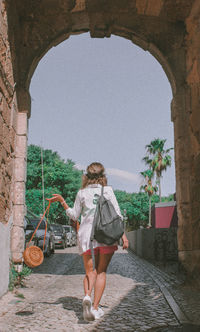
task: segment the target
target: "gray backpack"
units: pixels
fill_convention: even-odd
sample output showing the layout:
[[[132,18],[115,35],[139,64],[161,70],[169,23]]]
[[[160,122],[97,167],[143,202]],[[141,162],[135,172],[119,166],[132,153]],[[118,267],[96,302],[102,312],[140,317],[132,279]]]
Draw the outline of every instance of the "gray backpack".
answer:
[[[103,195],[103,191],[104,187],[102,185],[101,194],[101,195],[98,200],[94,217],[93,225],[90,238],[91,248],[92,252],[92,256],[94,255],[93,251],[93,247],[92,243],[94,239],[101,243],[108,245],[112,245],[113,244],[120,239],[124,232],[124,225],[123,221],[119,215],[117,214],[113,205],[110,200],[106,199]],[[93,266],[94,264],[94,259],[93,261]]]

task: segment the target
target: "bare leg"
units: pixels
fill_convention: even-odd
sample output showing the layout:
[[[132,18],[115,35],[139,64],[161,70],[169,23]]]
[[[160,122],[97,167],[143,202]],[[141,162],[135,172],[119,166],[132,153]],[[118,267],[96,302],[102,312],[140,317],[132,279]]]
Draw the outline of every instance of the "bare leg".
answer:
[[[97,268],[97,274],[95,286],[94,291],[94,303],[93,307],[97,310],[102,296],[105,288],[106,282],[106,271],[110,261],[113,255],[113,253],[111,254],[99,254],[99,260]]]
[[[93,288],[96,281],[97,274],[96,270],[97,269],[93,270],[92,258],[91,255],[82,255],[83,259],[85,271],[86,274],[83,281],[85,295],[87,295],[91,296],[91,293]],[[98,255],[95,255],[95,263],[99,264],[98,263]]]

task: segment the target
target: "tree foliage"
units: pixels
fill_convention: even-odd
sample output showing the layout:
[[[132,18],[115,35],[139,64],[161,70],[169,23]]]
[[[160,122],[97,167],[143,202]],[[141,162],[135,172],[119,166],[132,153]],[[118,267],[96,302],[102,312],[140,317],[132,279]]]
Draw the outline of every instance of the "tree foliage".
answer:
[[[63,161],[57,153],[50,150],[43,150],[43,163],[44,185],[44,194],[45,198],[49,198],[55,193],[61,194],[65,199],[68,205],[72,208],[77,193],[81,186],[81,182],[82,172],[75,168],[75,163],[71,160]],[[41,149],[39,146],[33,145],[28,146],[27,163],[26,203],[27,208],[34,213],[38,215],[43,214],[43,203],[42,180]],[[124,191],[116,190],[115,193],[122,213],[123,215],[125,209],[128,220],[128,229],[136,229],[141,225],[145,227],[148,223],[148,212],[149,204],[148,195],[145,193],[128,193]],[[66,223],[66,214],[60,203],[53,203],[50,209],[49,218],[50,222],[62,223]],[[152,195],[152,204],[159,201],[159,197],[156,195]],[[164,200],[172,200],[172,196],[168,198]],[[49,203],[46,201],[45,206]]]
[[[122,215],[123,215],[125,209],[128,220],[128,230],[133,230],[138,228],[141,226],[145,227],[148,225],[149,211],[149,198],[147,194],[142,192],[136,193],[128,193],[124,191],[116,190],[115,189],[115,194],[119,204]],[[152,205],[158,202],[159,202],[159,196],[157,195],[151,195]],[[173,196],[168,196],[170,197],[164,197],[163,196],[162,201],[168,201],[173,200]]]
[[[152,181],[154,174],[153,170],[151,169],[149,169],[140,173],[143,177],[145,182],[145,184],[140,187],[140,190],[143,190],[148,194],[149,198],[149,227],[151,227],[151,211],[152,199],[152,195],[156,193],[157,191],[157,186],[154,186],[152,182]]]
[[[174,148],[165,149],[164,146],[166,142],[166,139],[162,139],[158,138],[153,140],[149,144],[145,146],[146,150],[146,155],[143,159],[146,165],[150,165],[149,166],[152,171],[156,173],[157,181],[159,189],[159,194],[160,200],[161,202],[161,184],[160,182],[163,171],[167,169],[167,168],[171,166],[171,157],[168,153]]]
[[[71,160],[63,161],[57,153],[50,150],[43,150],[43,163],[44,185],[44,194],[45,198],[49,198],[55,193],[61,194],[65,199],[69,206],[73,206],[76,195],[81,185],[81,180],[82,172],[75,168],[75,163]],[[33,145],[28,146],[27,163],[27,172],[26,195],[26,202],[28,209],[39,215],[43,213],[43,203],[42,180],[41,150],[40,146]],[[51,205],[49,216],[49,219],[53,222],[58,222],[62,223],[66,222],[66,214],[60,203],[55,203]],[[48,202],[46,201],[45,205],[47,206]]]

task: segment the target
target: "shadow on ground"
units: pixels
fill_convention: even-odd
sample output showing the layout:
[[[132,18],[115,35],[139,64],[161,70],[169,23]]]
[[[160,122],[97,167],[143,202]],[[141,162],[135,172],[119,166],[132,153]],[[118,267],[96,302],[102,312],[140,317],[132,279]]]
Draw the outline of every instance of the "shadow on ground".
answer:
[[[109,331],[120,332],[124,331],[129,332],[134,332],[141,331],[144,326],[147,328],[142,331],[160,332],[171,332],[168,325],[168,330],[160,329],[161,330],[155,328],[159,326],[159,321],[161,321],[166,314],[162,315],[162,311],[164,310],[170,311],[169,308],[163,308],[163,300],[159,297],[155,297],[148,285],[143,283],[135,283],[134,287],[119,301],[115,307],[111,308],[108,313],[108,306],[101,306],[105,313],[101,320],[93,322],[84,322],[82,314],[82,299],[76,297],[68,296],[58,298],[55,302],[39,302],[41,303],[55,306],[61,304],[66,311],[66,318],[67,316],[67,311],[73,311],[77,318],[77,324],[88,324],[88,331],[97,332],[105,332]],[[141,297],[141,291],[144,292],[146,298],[142,300]],[[171,330],[174,332],[187,332],[184,330]],[[178,328],[178,322],[172,319],[172,321]],[[147,326],[156,326],[153,329],[151,328]],[[194,330],[193,332],[198,332]]]
[[[79,298],[71,296],[60,297],[54,302],[45,303],[55,306],[61,304],[66,311],[74,311],[78,321],[77,324],[88,324],[88,329],[94,332],[102,332],[111,331],[120,332],[124,331],[129,332],[139,331],[145,326],[144,330],[150,332],[200,332],[200,326],[190,325],[181,326],[172,316],[170,319],[172,323],[166,322],[166,326],[159,327],[161,321],[165,324],[164,317],[170,315],[168,306],[163,299],[160,290],[156,288],[152,289],[149,285],[141,282],[141,280],[136,280],[137,278],[133,270],[126,270],[123,266],[127,265],[127,253],[115,253],[109,266],[108,270],[108,274],[117,274],[133,280],[134,282],[134,287],[121,299],[119,304],[118,304],[108,312],[106,307],[104,308],[106,313],[104,317],[101,320],[90,323],[83,320],[82,311],[82,300]],[[59,252],[45,259],[43,264],[32,271],[36,274],[75,275],[85,274],[81,255],[74,253],[59,253]],[[162,313],[163,309],[165,312],[163,317]],[[141,294],[143,294],[143,298],[141,300]],[[161,313],[159,308],[162,308]]]
[[[200,332],[200,326],[198,325],[186,324],[181,326],[175,327],[170,327],[170,326],[163,328],[150,329],[148,332]]]

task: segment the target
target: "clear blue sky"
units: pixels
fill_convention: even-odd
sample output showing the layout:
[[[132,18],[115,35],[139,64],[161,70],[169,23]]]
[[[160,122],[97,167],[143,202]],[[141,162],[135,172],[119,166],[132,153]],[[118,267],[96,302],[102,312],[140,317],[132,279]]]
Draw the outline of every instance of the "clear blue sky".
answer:
[[[109,182],[115,189],[125,190],[129,192],[138,192],[141,181],[139,173],[147,168],[141,160],[145,154],[145,145],[155,138],[167,138],[166,147],[173,147],[174,143],[173,134],[173,124],[170,120],[170,105],[172,94],[169,82],[161,66],[154,57],[124,38],[113,36],[107,39],[91,39],[88,33],[75,36],[71,36],[68,40],[53,48],[42,58],[33,76],[30,89],[32,100],[32,113],[29,125],[29,144],[36,144],[57,151],[64,160],[71,159],[82,169],[95,160],[102,162],[106,168]],[[174,156],[172,151],[172,166],[168,171],[163,173],[162,186],[162,194],[167,195],[175,192]]]

